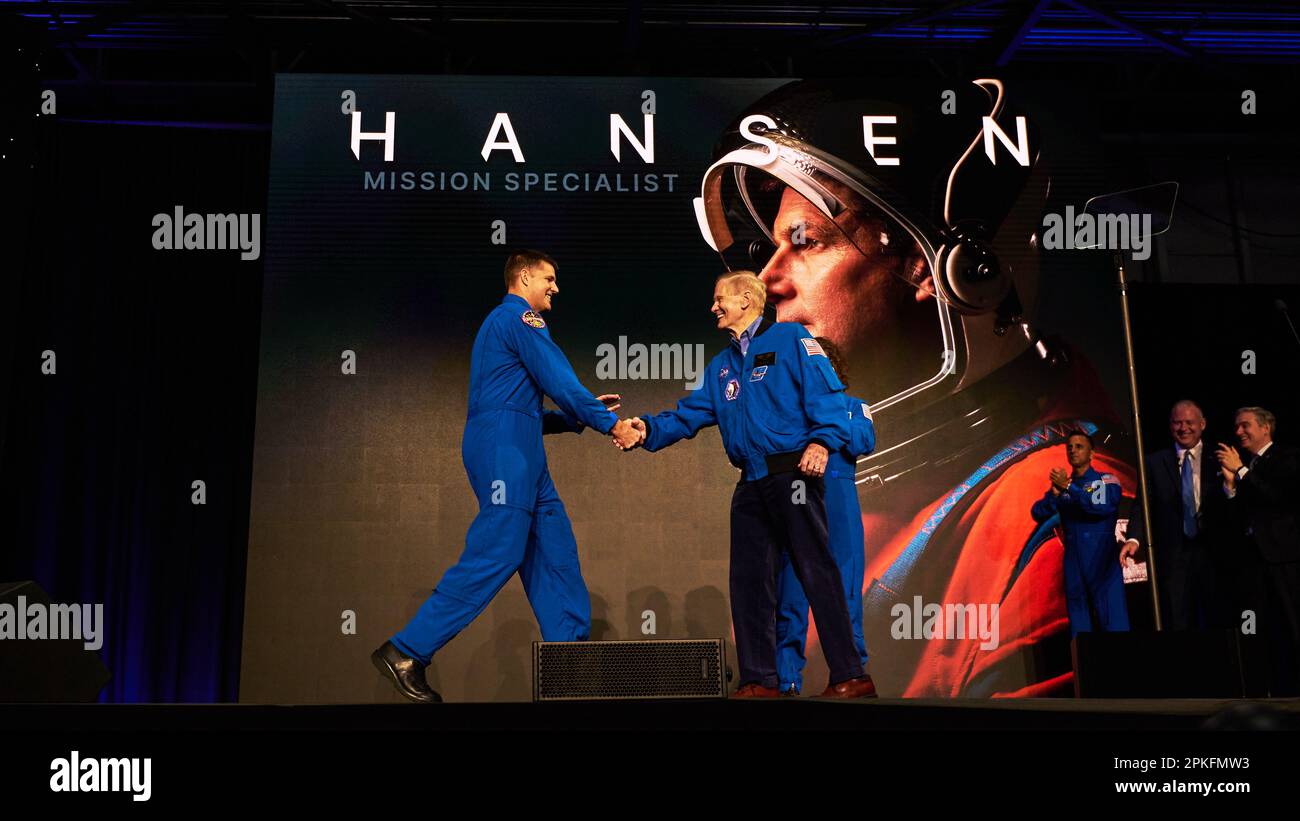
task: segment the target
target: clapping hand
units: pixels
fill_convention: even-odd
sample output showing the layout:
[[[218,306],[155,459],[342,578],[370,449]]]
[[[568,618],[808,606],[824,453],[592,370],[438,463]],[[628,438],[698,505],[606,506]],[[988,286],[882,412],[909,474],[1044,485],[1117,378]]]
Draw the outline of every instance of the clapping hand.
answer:
[[[1050,473],[1050,479],[1054,493],[1058,494],[1069,489],[1070,477],[1069,472],[1062,468],[1055,468]]]
[[[1215,452],[1225,483],[1231,488],[1235,488],[1237,477],[1237,472],[1244,464],[1238,451],[1229,445],[1219,443]]]
[[[1221,468],[1231,473],[1235,474],[1244,464],[1239,453],[1235,448],[1219,442],[1215,454],[1220,464]]]
[[[598,401],[601,401],[606,407],[610,412],[618,410],[621,406],[621,394],[604,394],[596,397]]]

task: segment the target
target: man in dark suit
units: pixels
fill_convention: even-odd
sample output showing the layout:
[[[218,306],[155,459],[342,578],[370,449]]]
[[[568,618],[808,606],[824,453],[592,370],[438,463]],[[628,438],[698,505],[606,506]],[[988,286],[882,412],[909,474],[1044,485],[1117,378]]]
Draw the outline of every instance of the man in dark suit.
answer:
[[[1155,575],[1160,592],[1162,620],[1166,630],[1208,629],[1232,626],[1222,576],[1226,497],[1218,463],[1201,439],[1207,424],[1200,406],[1189,400],[1181,400],[1172,407],[1169,418],[1172,446],[1147,455],[1148,500],[1155,546]],[[1128,538],[1120,552],[1121,565],[1148,541],[1140,506],[1134,504],[1127,531]]]
[[[1295,491],[1300,474],[1300,459],[1294,449],[1273,442],[1277,422],[1273,414],[1261,407],[1240,408],[1235,417],[1235,433],[1246,455],[1245,459],[1235,448],[1220,443],[1216,451],[1230,505],[1236,508],[1245,529],[1242,562],[1257,568],[1262,580],[1257,611],[1260,629],[1268,642],[1272,663],[1271,696],[1300,696],[1300,530],[1297,526]]]

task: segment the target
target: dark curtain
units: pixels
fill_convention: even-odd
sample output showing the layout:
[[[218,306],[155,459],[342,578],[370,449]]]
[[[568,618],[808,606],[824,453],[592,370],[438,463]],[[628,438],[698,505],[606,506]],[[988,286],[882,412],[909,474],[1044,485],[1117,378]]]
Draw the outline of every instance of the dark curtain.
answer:
[[[58,602],[103,603],[105,623],[101,658],[114,676],[99,697],[106,702],[213,702],[237,700],[256,389],[263,261],[241,261],[237,251],[161,251],[152,249],[152,216],[182,205],[187,213],[264,213],[269,131],[71,123],[75,113],[61,107],[57,115],[19,124],[16,154],[28,168],[7,167],[8,196],[20,206],[7,223],[0,394],[0,523],[0,582],[33,578]],[[19,89],[24,112],[36,111],[35,88]],[[55,352],[57,373],[42,374],[42,351]],[[206,483],[206,504],[192,505],[192,482]]]

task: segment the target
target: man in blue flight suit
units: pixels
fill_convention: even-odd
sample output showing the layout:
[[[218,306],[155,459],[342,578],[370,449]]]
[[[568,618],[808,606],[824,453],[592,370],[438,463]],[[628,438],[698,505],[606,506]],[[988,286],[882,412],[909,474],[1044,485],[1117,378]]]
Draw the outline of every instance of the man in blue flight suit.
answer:
[[[1090,434],[1076,430],[1068,436],[1066,446],[1071,472],[1056,467],[1050,474],[1051,486],[1042,499],[1033,505],[1031,512],[1035,521],[1050,524],[1054,516],[1059,520],[1064,548],[1064,568],[1067,609],[1072,636],[1094,630],[1089,607],[1095,612],[1098,628],[1103,631],[1128,631],[1129,627],[1121,566],[1114,560],[1117,545],[1116,526],[1122,491],[1118,477],[1095,470],[1091,464],[1094,447]]]
[[[580,431],[589,426],[631,447],[639,436],[627,421],[619,421],[602,400],[616,407],[617,396],[595,397],[581,385],[561,350],[555,344],[540,313],[550,309],[557,290],[555,261],[542,252],[524,251],[510,255],[504,272],[508,293],[482,324],[472,349],[468,415],[462,441],[462,459],[480,509],[467,534],[465,551],[407,625],[371,655],[373,663],[409,700],[426,703],[442,701],[423,676],[433,654],[476,618],[514,573],[518,572],[546,642],[586,640],[590,629],[590,600],[581,575],[573,529],[547,469],[542,433]],[[542,395],[549,396],[562,410],[543,410]]]
[[[857,457],[872,453],[875,443],[874,425],[867,402],[845,395],[850,428],[850,444],[829,456],[825,476],[829,548],[840,572],[853,633],[854,645],[864,667],[869,659],[862,629],[864,573],[864,534],[861,509],[855,480]],[[776,632],[778,648],[777,663],[782,697],[798,695],[802,687],[808,624],[809,604],[788,556],[783,556],[777,591],[778,601]],[[827,338],[817,337],[838,377],[848,387],[842,358],[837,346]]]
[[[838,451],[850,441],[842,386],[818,342],[798,323],[775,323],[762,317],[767,291],[754,273],[736,270],[717,279],[712,308],[718,327],[731,333],[731,343],[709,363],[703,384],[671,410],[635,421],[647,451],[658,451],[711,425],[718,424],[729,460],[743,471],[731,503],[730,593],[740,675],[736,698],[777,697],[775,617],[780,552],[788,551],[796,574],[812,605],[830,670],[830,683],[823,697],[854,698],[875,694],[854,647],[840,574],[828,549],[824,476],[829,451]]]

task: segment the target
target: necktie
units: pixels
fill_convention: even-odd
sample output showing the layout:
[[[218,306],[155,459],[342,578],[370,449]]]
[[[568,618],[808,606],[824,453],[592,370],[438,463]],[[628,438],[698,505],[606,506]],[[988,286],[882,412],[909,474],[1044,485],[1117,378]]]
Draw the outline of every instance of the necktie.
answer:
[[[1183,514],[1183,533],[1188,538],[1194,538],[1197,534],[1197,530],[1192,455],[1190,450],[1186,450],[1183,455],[1181,471],[1181,494]]]

